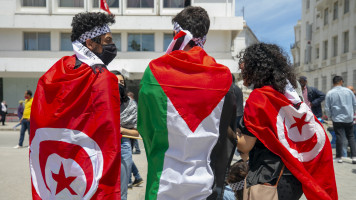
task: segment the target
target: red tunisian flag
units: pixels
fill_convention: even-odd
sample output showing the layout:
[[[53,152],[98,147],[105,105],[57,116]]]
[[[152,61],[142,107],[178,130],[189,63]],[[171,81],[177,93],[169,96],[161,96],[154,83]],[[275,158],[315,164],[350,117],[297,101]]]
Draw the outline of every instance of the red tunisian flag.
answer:
[[[117,77],[105,69],[94,73],[91,67],[83,63],[78,69],[73,69],[76,60],[75,56],[62,58],[55,64],[40,78],[34,98],[31,113],[30,156],[30,167],[32,182],[32,193],[33,199],[120,199],[120,174],[121,152],[120,143],[121,139],[120,130],[120,101]]]
[[[108,13],[111,14],[110,9],[109,11],[109,7],[106,0],[100,0],[100,8],[104,10]]]
[[[307,199],[316,200],[333,200],[338,199],[334,172],[331,146],[325,131],[320,123],[306,104],[302,102],[299,109],[294,108],[291,102],[282,94],[269,86],[253,90],[246,103],[244,114],[244,121],[247,129],[252,133],[271,151],[280,157],[285,165],[298,180],[302,183],[303,191]]]

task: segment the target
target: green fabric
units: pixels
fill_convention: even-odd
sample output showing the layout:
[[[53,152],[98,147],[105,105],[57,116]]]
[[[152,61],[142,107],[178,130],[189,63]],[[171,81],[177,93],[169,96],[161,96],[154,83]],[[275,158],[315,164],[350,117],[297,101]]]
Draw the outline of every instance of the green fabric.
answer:
[[[138,130],[142,137],[145,147],[148,164],[147,182],[145,198],[147,200],[152,200],[157,199],[157,194],[158,192],[160,179],[163,168],[165,153],[169,146],[168,140],[167,117],[167,97],[159,84],[153,75],[149,67],[147,67],[140,84],[140,88],[138,106]]]

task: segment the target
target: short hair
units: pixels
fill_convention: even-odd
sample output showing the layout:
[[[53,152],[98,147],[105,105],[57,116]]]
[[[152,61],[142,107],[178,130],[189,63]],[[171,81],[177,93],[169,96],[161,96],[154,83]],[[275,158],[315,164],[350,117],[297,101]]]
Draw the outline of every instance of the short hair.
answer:
[[[26,90],[26,93],[32,97],[32,91],[30,90]]]
[[[123,77],[124,83],[124,87],[126,88],[127,87],[126,84],[126,79],[124,75],[120,72],[117,70],[111,70],[110,72],[116,75],[119,75]]]
[[[72,42],[76,40],[84,33],[93,29],[94,27],[99,26],[110,25],[114,23],[115,23],[115,19],[114,15],[110,15],[100,12],[85,12],[77,14],[73,17],[72,24],[71,22],[72,29],[71,40]],[[97,43],[101,43],[100,35],[96,37],[92,39],[92,40]]]
[[[242,71],[242,77],[247,80],[249,85],[254,84],[254,88],[260,88],[264,86],[270,85],[276,90],[283,94],[285,87],[288,83],[288,79],[292,85],[295,89],[297,87],[296,78],[294,71],[291,65],[286,53],[278,45],[274,44],[260,43],[251,45],[244,50],[243,58],[244,62],[244,68]]]
[[[121,74],[122,73],[116,70],[111,70],[110,72],[116,75],[119,75],[124,76]]]
[[[204,37],[208,33],[210,25],[210,20],[208,14],[204,8],[192,6],[189,6],[185,8],[180,12],[172,19],[172,23],[177,22],[183,30],[187,30],[196,38],[200,38]],[[195,43],[191,41],[189,44],[192,46],[195,46]]]
[[[299,80],[302,80],[307,81],[307,77],[303,76],[301,76],[300,75]]]
[[[343,81],[343,78],[340,76],[334,76],[333,79],[333,84],[336,84],[340,82],[341,81]]]

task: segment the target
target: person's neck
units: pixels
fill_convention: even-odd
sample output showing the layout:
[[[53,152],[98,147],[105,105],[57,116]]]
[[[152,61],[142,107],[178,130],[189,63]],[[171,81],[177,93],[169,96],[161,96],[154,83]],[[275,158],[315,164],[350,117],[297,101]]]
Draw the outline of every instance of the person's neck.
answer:
[[[184,51],[188,51],[192,49],[192,48],[189,44],[185,46],[183,50]]]
[[[343,85],[341,84],[334,84],[334,87],[341,86]]]

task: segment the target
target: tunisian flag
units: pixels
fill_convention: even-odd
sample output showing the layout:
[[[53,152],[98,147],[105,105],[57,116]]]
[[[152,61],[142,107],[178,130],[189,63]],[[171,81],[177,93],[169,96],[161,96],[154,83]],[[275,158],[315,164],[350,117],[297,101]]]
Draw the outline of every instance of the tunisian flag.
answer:
[[[32,182],[32,193],[33,199],[120,199],[120,164],[121,154],[120,143],[121,139],[120,132],[120,101],[117,77],[105,69],[95,72],[84,62],[78,69],[73,69],[76,60],[74,56],[62,58],[47,71],[40,79],[38,83],[32,106],[31,115],[30,156],[30,167]]]
[[[303,101],[297,110],[284,95],[269,86],[265,87],[253,90],[246,103],[244,114],[244,121],[247,129],[252,133],[271,151],[280,157],[285,165],[298,180],[302,183],[303,191],[307,199],[314,200],[334,200],[338,199],[334,172],[331,146],[325,131],[320,123],[306,104]]]

